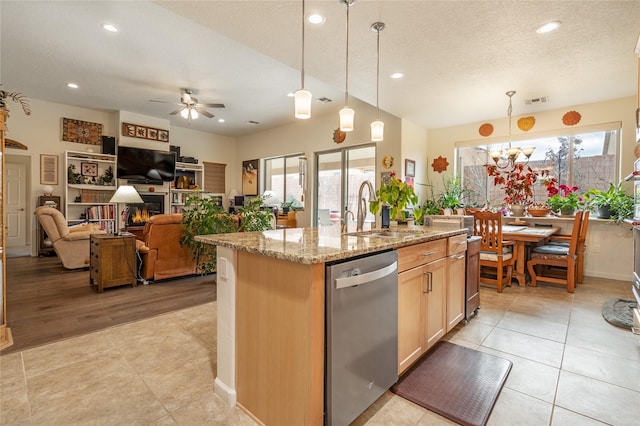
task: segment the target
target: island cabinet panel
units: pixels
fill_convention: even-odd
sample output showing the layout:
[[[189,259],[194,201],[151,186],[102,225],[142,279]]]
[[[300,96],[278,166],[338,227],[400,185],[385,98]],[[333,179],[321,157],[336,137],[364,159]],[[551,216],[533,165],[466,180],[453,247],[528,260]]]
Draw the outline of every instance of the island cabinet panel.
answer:
[[[401,260],[406,254],[412,259],[416,259],[416,253],[428,253],[420,258],[432,260],[423,262],[417,266],[399,273],[398,278],[398,310],[399,314],[398,327],[398,369],[399,375],[403,372],[418,359],[432,346],[446,334],[446,308],[447,260],[446,255],[447,241],[444,239],[427,243],[428,247],[422,247],[417,250],[415,245],[398,249],[399,264],[402,264]],[[435,251],[439,257],[434,260],[433,255],[429,253]],[[440,244],[430,245],[435,242]]]
[[[465,252],[451,255],[447,258],[448,265],[447,288],[447,325],[446,332],[450,331],[465,317],[465,287],[466,283],[465,279],[466,275],[465,262]]]
[[[324,264],[307,265],[240,251],[237,257],[236,280],[236,387],[238,404],[261,424],[304,425],[323,425],[324,382]]]

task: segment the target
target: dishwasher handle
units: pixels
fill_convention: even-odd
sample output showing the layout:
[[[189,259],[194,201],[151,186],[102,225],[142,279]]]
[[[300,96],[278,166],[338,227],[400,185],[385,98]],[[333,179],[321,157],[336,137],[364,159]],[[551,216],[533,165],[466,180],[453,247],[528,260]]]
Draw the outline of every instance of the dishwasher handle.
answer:
[[[341,277],[335,279],[336,285],[336,289],[346,288],[369,283],[373,282],[389,275],[397,271],[397,260],[391,264],[383,268],[359,275],[352,276],[348,277]]]

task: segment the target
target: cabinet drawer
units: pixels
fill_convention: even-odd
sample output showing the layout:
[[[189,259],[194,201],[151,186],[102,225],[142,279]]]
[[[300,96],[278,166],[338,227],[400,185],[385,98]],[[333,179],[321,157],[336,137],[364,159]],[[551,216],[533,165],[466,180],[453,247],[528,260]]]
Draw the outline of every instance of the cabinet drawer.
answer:
[[[457,254],[464,253],[467,248],[467,237],[466,233],[461,235],[453,236],[448,238],[448,242],[447,255],[449,256]]]
[[[447,244],[447,239],[441,239],[439,240],[431,241],[410,246],[404,247],[398,249],[398,271],[400,272],[419,266],[446,256]]]

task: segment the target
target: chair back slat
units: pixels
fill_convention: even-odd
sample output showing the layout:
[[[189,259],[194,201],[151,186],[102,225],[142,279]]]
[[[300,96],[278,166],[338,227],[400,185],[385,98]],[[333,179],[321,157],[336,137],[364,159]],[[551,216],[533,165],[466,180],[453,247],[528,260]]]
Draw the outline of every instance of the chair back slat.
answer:
[[[482,212],[484,211],[474,213],[474,235],[480,236],[481,251],[493,252],[502,255],[502,227],[501,220],[503,215],[499,212]]]
[[[582,224],[585,211],[577,211],[575,215],[568,252],[568,255],[575,256],[577,252],[580,237],[582,229]]]

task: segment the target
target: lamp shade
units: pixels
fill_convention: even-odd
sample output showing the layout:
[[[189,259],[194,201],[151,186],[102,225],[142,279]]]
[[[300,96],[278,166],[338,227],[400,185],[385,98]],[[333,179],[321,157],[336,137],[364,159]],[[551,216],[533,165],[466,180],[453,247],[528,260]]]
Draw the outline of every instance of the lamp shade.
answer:
[[[384,131],[384,122],[380,120],[375,120],[377,121],[373,121],[370,125],[371,129],[371,140],[374,142],[378,142],[383,141]]]
[[[295,111],[295,117],[301,119],[309,119],[311,115],[311,109],[312,93],[304,89],[300,89],[294,93]]]
[[[339,111],[340,123],[340,130],[346,132],[353,131],[354,125],[354,119],[355,111],[349,107],[345,106],[344,108]]]
[[[189,115],[189,109],[185,108],[186,109],[183,109],[180,113],[183,118],[187,119]]]
[[[144,202],[134,187],[129,185],[120,185],[112,197],[109,202],[112,203],[142,203]]]

